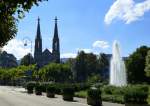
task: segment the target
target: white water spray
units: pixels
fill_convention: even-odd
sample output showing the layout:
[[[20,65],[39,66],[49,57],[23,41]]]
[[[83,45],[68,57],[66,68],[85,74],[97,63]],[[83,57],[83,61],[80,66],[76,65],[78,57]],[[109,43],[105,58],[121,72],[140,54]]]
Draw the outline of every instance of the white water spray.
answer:
[[[111,61],[110,72],[110,85],[119,86],[126,86],[127,84],[126,71],[125,64],[123,60],[120,55],[120,50],[119,43],[116,41],[114,41],[113,46],[113,52]]]

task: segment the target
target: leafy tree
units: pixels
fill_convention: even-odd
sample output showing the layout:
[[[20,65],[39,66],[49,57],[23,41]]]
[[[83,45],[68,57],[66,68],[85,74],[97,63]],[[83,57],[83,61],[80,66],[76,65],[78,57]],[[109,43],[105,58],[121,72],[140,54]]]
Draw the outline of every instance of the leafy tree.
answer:
[[[102,53],[99,55],[98,64],[99,62],[99,67],[104,68],[110,67],[109,66],[109,61],[106,54]]]
[[[101,76],[98,74],[91,74],[93,75],[89,76],[87,82],[91,84],[97,83],[101,81]]]
[[[82,52],[79,52],[77,58],[76,56],[75,67],[75,81],[79,82],[83,82],[86,81],[87,76],[86,67],[85,57],[86,53],[85,55],[84,51],[80,51]]]
[[[130,83],[140,83],[147,82],[147,80],[144,69],[145,69],[146,58],[148,50],[150,50],[150,48],[146,46],[141,46],[141,47],[137,49],[134,53],[130,55],[126,62],[127,72],[128,77],[127,75],[128,81]]]
[[[9,40],[16,36],[17,30],[17,20],[23,18],[25,12],[29,12],[29,11],[33,5],[37,5],[38,7],[39,3],[39,2],[46,1],[48,0],[1,0],[0,3],[0,47],[4,46]],[[16,17],[16,14],[18,14],[18,17]]]
[[[98,72],[98,67],[99,69],[97,56],[92,53],[84,53],[84,51],[80,51],[82,52],[79,52],[77,57],[75,61],[75,65],[74,67],[75,75],[74,73],[75,77],[75,81],[80,82],[85,82],[87,80],[88,76],[91,76],[93,74],[97,74]]]
[[[35,62],[34,63],[34,59],[32,55],[33,54],[28,53],[30,54],[25,55],[21,60],[21,64],[20,62],[21,65],[29,66],[30,64],[34,64]]]
[[[96,55],[92,53],[88,53],[90,54],[86,54],[85,60],[86,64],[86,71],[88,76],[90,76],[90,75],[98,73],[98,60]]]
[[[106,82],[106,78],[108,81],[109,75],[109,71],[110,63],[111,55],[107,55],[103,53],[102,52],[99,56],[98,61],[98,70],[101,76],[102,76],[102,80],[103,78]]]
[[[149,77],[150,77],[150,50],[149,50],[147,55],[146,58],[146,64],[145,68],[146,76]]]
[[[42,81],[46,81],[61,82],[68,82],[72,81],[72,73],[69,65],[67,64],[61,64],[51,63],[47,65],[40,69],[38,73],[39,76]]]
[[[28,66],[20,66],[13,68],[0,68],[0,80],[1,84],[6,84],[10,85],[11,84],[15,84],[17,80],[22,79],[26,77],[31,78],[33,77],[33,73],[35,68],[35,65],[32,65]],[[32,72],[31,75],[27,74],[29,70],[30,71]]]
[[[17,67],[18,65],[17,61],[14,55],[10,54],[9,54],[5,51],[4,51],[0,53],[0,65],[1,67],[6,68]]]

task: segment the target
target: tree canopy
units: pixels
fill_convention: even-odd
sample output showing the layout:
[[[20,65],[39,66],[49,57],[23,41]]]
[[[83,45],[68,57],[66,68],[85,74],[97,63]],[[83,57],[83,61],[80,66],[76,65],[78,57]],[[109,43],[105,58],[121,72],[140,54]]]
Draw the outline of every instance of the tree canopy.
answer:
[[[145,66],[146,64],[145,68],[146,76],[149,77],[150,77],[150,50],[149,50],[146,57],[146,62]]]
[[[35,63],[34,60],[33,55],[32,57],[32,53],[31,55],[30,53],[26,55],[21,59],[21,63],[19,64],[23,65],[28,66]]]
[[[18,20],[24,17],[25,12],[29,12],[29,11],[33,5],[37,5],[38,7],[39,3],[39,2],[46,1],[48,0],[0,0],[0,47],[4,46],[8,41],[16,36],[17,30],[17,24]]]
[[[141,47],[137,49],[134,53],[130,55],[126,62],[127,72],[128,82],[131,83],[140,83],[147,82],[146,74],[144,70],[145,68],[146,58],[148,50],[150,50],[150,48],[146,46],[141,46]]]

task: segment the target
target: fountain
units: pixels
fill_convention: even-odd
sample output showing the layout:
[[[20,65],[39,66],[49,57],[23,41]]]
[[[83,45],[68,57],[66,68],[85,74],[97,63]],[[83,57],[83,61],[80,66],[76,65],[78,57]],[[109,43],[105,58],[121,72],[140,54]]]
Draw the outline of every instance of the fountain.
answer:
[[[114,41],[113,46],[113,52],[111,61],[110,72],[110,85],[119,86],[126,86],[127,84],[126,71],[125,64],[123,60],[120,55],[120,50],[119,43],[116,41]]]

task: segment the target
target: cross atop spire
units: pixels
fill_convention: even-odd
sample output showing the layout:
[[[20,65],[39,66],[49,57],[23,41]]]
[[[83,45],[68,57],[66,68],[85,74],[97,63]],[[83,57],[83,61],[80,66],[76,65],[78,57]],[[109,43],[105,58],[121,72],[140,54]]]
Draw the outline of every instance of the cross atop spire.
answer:
[[[55,23],[57,23],[58,19],[56,15],[54,21],[55,19]]]
[[[40,22],[40,19],[38,15],[38,22]]]

